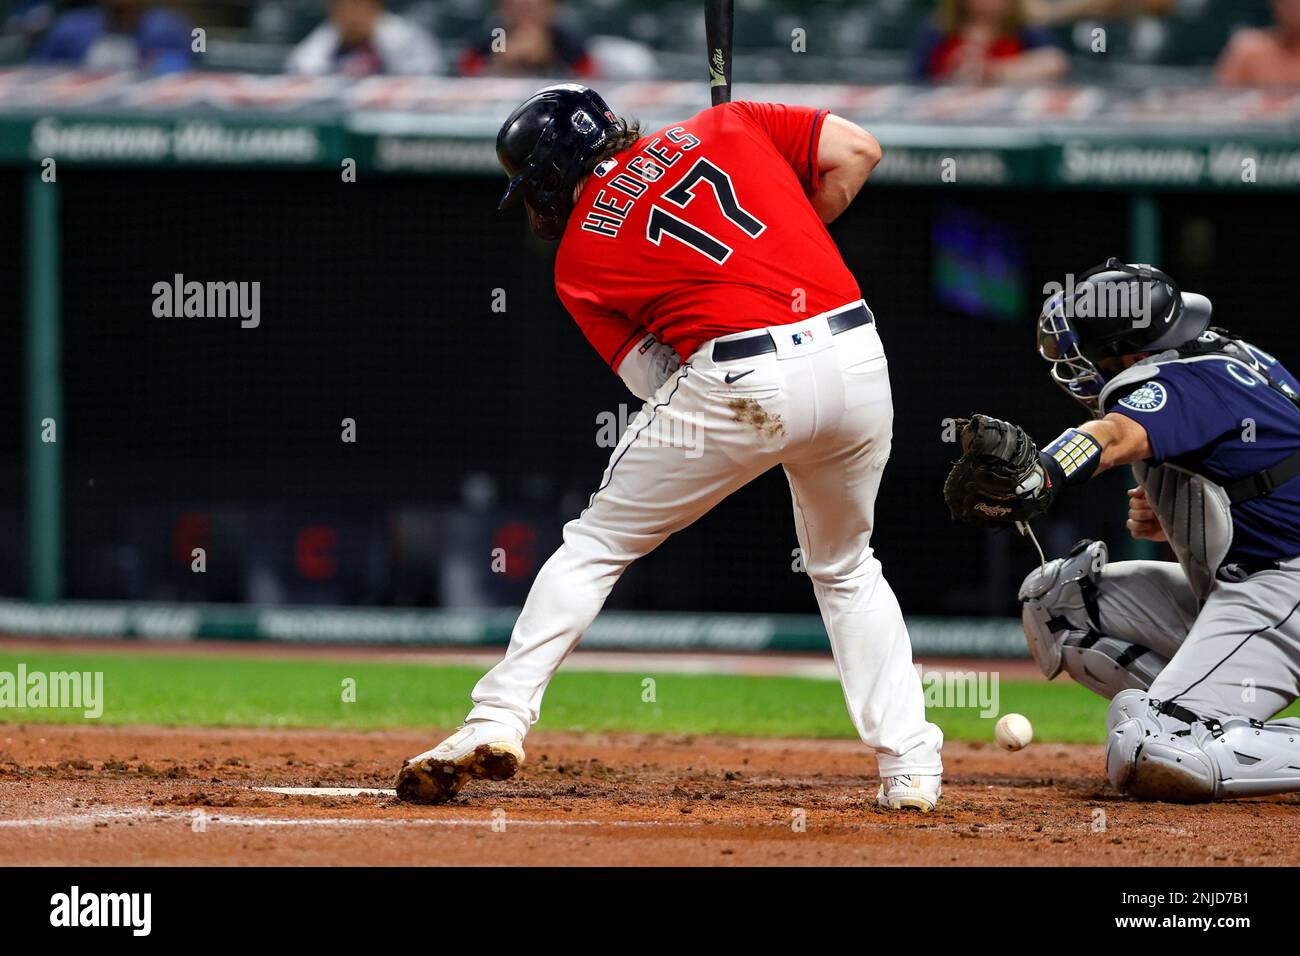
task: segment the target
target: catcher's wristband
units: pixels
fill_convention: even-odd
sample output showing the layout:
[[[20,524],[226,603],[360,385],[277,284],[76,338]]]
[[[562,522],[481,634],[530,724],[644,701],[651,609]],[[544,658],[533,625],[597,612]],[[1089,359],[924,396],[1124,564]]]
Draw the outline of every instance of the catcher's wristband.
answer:
[[[1048,475],[1054,492],[1065,487],[1084,483],[1094,475],[1101,462],[1101,445],[1088,433],[1072,428],[1064,432],[1040,453],[1040,461]]]

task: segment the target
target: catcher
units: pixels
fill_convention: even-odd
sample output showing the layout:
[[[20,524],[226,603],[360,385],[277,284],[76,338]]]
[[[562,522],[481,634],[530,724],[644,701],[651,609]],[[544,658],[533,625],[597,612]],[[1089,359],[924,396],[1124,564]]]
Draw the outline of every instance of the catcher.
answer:
[[[949,475],[943,492],[955,518],[986,528],[1025,523],[1046,511],[1060,494],[1113,467],[1132,464],[1139,485],[1129,491],[1128,530],[1136,538],[1167,542],[1178,560],[1109,562],[1105,543],[1087,541],[1028,575],[1019,592],[1026,636],[1035,661],[1049,679],[1062,672],[1112,701],[1107,714],[1107,774],[1113,786],[1141,798],[1195,801],[1300,790],[1300,720],[1270,720],[1300,696],[1300,401],[1290,373],[1277,359],[1222,329],[1211,329],[1211,301],[1180,290],[1172,278],[1157,269],[1110,260],[1047,301],[1038,321],[1038,345],[1058,384],[1090,410],[1095,419],[1066,431],[1040,452],[1022,428],[980,415],[962,426],[962,456]]]

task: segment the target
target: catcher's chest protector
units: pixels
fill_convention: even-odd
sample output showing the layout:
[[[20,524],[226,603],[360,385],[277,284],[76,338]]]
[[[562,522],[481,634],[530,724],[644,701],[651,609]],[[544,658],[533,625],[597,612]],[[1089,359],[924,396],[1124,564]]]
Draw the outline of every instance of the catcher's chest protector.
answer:
[[[1207,598],[1219,569],[1232,544],[1233,527],[1228,494],[1220,485],[1208,478],[1171,464],[1152,466],[1139,462],[1132,467],[1194,592],[1202,603]],[[1137,364],[1126,370],[1106,385],[1101,395],[1100,405],[1104,409],[1111,394],[1130,390],[1139,383],[1158,374],[1158,366],[1181,361],[1175,352],[1167,352]]]

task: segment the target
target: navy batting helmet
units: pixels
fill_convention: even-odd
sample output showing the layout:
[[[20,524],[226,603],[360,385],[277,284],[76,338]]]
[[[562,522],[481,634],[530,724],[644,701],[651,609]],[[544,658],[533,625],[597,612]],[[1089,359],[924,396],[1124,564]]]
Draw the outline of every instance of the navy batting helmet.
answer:
[[[1107,379],[1098,366],[1109,359],[1176,348],[1199,337],[1210,326],[1212,309],[1211,301],[1202,295],[1181,291],[1169,275],[1148,265],[1134,265],[1112,257],[1104,264],[1093,268],[1048,298],[1037,323],[1039,353],[1052,364],[1052,378],[1072,396],[1096,411],[1097,399]]]
[[[497,157],[511,179],[498,208],[504,208],[522,195],[534,230],[542,239],[560,239],[573,203],[573,191],[580,179],[593,169],[602,151],[624,127],[597,92],[580,84],[566,83],[543,87],[512,112],[499,131],[496,143]]]

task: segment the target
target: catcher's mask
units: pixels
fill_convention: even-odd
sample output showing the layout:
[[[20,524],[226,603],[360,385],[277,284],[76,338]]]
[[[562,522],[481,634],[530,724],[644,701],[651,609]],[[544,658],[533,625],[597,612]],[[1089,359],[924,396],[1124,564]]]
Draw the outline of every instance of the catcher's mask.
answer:
[[[580,84],[566,83],[543,87],[512,112],[499,131],[496,142],[497,158],[511,179],[498,207],[503,208],[523,197],[533,231],[543,239],[554,240],[561,238],[573,204],[573,191],[580,179],[595,166],[598,155],[623,127],[597,92]]]
[[[1099,396],[1109,377],[1100,368],[1109,359],[1160,352],[1177,347],[1200,336],[1210,326],[1212,307],[1210,300],[1201,295],[1180,291],[1172,277],[1148,265],[1128,264],[1114,258],[1090,270],[1048,298],[1038,319],[1038,347],[1040,355],[1050,363],[1052,378],[1060,387],[1095,413],[1100,413]]]

